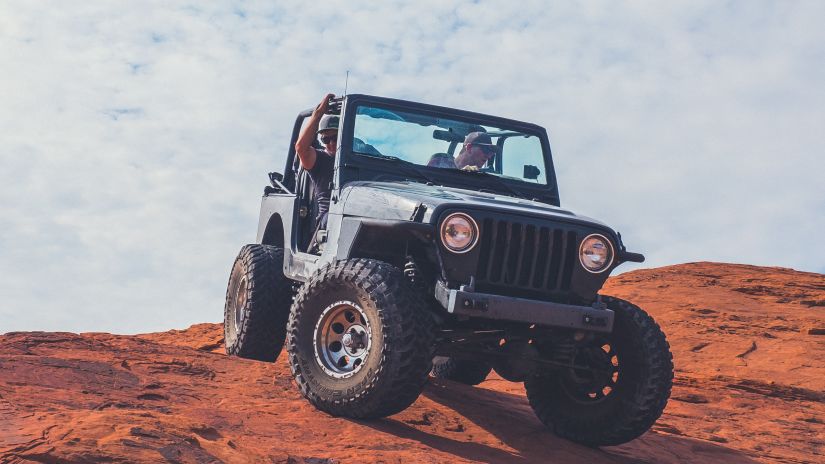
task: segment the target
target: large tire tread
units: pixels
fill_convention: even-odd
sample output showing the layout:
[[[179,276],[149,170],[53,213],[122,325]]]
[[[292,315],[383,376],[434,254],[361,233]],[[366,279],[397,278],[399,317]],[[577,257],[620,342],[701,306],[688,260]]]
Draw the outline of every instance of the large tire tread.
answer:
[[[432,321],[421,295],[413,289],[400,270],[390,264],[370,259],[355,259],[335,263],[320,270],[300,290],[292,306],[287,329],[287,348],[293,375],[301,393],[317,408],[333,415],[365,419],[383,417],[402,411],[417,399],[427,380],[433,352],[434,336]],[[311,300],[342,285],[349,285],[361,290],[377,310],[379,320],[375,322],[382,326],[384,348],[382,358],[374,375],[365,377],[363,383],[358,385],[357,394],[328,394],[315,387],[304,369],[305,363],[316,363],[301,352],[300,337],[311,337],[313,334],[301,334],[298,327],[306,311],[312,313]]]
[[[672,354],[665,336],[656,322],[642,309],[621,299],[606,296],[602,299],[616,314],[617,323],[613,331],[622,330],[633,332],[622,334],[647,362],[643,367],[640,381],[633,395],[622,395],[616,409],[609,416],[590,421],[583,420],[579,417],[556,414],[555,409],[560,398],[554,397],[559,393],[553,387],[554,379],[545,377],[532,377],[525,382],[528,400],[540,420],[554,431],[557,435],[588,446],[608,446],[622,444],[639,437],[649,429],[661,415],[667,403],[671,391],[673,376]]]
[[[252,244],[243,246],[236,260],[236,266],[240,262],[248,283],[247,303],[243,322],[237,335],[235,343],[226,343],[227,354],[244,358],[274,363],[282,349],[286,335],[286,323],[293,295],[292,282],[283,275],[284,249],[268,245]],[[231,282],[227,290],[227,312],[228,310],[231,287]],[[225,324],[231,323],[227,319],[229,315],[225,315]]]
[[[472,386],[477,385],[484,381],[492,369],[491,365],[482,361],[463,359],[445,358],[447,359],[434,361],[433,366],[432,373],[435,378],[445,379]]]

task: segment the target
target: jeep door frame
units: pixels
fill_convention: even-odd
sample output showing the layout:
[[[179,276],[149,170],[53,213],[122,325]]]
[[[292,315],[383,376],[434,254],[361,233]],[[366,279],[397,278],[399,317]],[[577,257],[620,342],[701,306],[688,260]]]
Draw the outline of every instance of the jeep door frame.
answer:
[[[299,241],[302,234],[301,226],[306,223],[305,218],[300,217],[303,202],[312,202],[311,198],[301,198],[302,189],[293,166],[296,160],[295,144],[306,119],[311,116],[313,109],[308,109],[299,113],[294,123],[283,173],[283,184],[292,192],[278,192],[266,193],[262,196],[256,243],[278,246],[284,248],[284,257],[283,270],[286,277],[293,280],[304,282],[321,266],[334,260],[337,252],[337,240],[342,220],[342,205],[338,201],[341,188],[338,175],[341,156],[341,130],[339,133],[332,180],[331,200],[327,223],[327,239],[322,255],[312,254],[300,249]],[[342,104],[341,121],[345,121],[346,96]]]

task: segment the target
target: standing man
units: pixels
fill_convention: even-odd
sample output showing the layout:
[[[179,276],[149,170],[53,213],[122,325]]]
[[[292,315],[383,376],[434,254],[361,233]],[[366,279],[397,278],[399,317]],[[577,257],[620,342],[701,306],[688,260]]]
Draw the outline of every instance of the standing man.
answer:
[[[330,185],[333,178],[334,159],[337,148],[339,117],[334,115],[327,114],[333,94],[327,94],[313,112],[294,145],[302,167],[307,171],[313,186],[314,195],[313,201],[316,205],[316,218],[317,230],[326,229],[331,191]],[[324,149],[315,149],[312,144],[316,136]]]

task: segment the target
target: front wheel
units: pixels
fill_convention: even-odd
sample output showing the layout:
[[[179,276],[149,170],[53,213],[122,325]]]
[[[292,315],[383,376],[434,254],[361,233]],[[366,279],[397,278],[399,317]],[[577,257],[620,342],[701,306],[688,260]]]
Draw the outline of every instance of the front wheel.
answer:
[[[378,418],[401,412],[417,399],[428,377],[433,356],[434,332],[432,318],[421,295],[416,291],[398,268],[380,261],[365,258],[338,262],[319,271],[299,292],[291,309],[287,332],[287,346],[292,373],[301,392],[315,407],[336,416],[356,418]]]
[[[622,444],[638,437],[648,430],[662,414],[670,394],[673,376],[672,356],[665,336],[652,318],[639,307],[617,298],[603,296],[603,300],[615,314],[613,333],[598,336],[593,343],[576,348],[574,366],[529,377],[525,382],[526,393],[530,404],[541,421],[559,436],[590,446],[606,446]]]

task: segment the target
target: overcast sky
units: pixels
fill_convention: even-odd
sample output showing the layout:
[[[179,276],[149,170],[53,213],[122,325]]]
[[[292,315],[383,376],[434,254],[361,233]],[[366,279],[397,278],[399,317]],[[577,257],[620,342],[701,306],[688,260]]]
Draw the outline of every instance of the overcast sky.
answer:
[[[0,10],[0,333],[16,330],[143,332],[185,327],[193,323],[221,321],[228,273],[239,248],[255,239],[260,198],[268,170],[282,171],[294,116],[329,92],[342,93],[346,69],[350,70],[349,91],[434,103],[534,122],[549,128],[563,206],[603,221],[621,231],[629,249],[647,255],[643,268],[703,260],[775,266],[825,273],[825,158],[825,2],[546,2],[448,2],[308,2],[60,1],[4,0]]]

